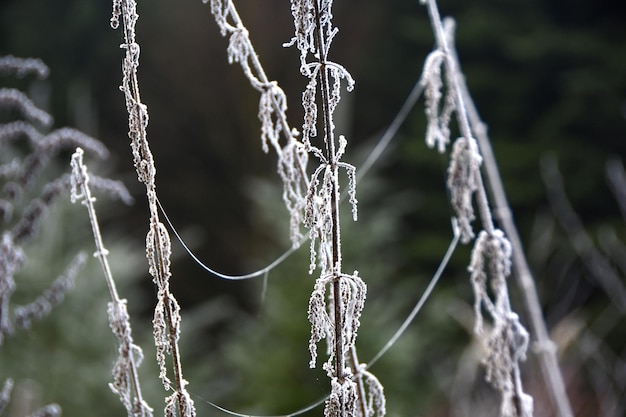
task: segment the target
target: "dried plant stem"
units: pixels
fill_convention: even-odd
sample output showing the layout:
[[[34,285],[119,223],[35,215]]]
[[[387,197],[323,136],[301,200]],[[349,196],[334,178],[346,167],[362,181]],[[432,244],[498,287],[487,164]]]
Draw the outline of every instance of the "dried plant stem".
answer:
[[[318,1],[313,1],[317,26],[316,34],[317,34],[320,79],[321,83],[321,95],[324,129],[325,133],[326,159],[330,165],[330,169],[332,173],[331,206],[331,234],[332,238],[331,245],[332,256],[331,273],[332,274],[334,317],[333,316],[335,335],[334,339],[335,369],[335,376],[340,384],[344,384],[345,376],[344,371],[345,367],[344,348],[344,337],[343,333],[344,325],[341,291],[341,269],[339,203],[339,185],[337,155],[335,148],[334,127],[330,105],[330,86],[326,58],[327,47],[323,31],[323,24]],[[354,365],[358,366],[358,362]]]
[[[354,348],[360,317],[366,297],[366,285],[356,271],[350,275],[342,272],[342,261],[339,210],[340,200],[339,168],[345,169],[349,179],[348,194],[352,209],[353,219],[357,220],[356,179],[356,168],[341,160],[348,143],[343,136],[335,137],[333,114],[340,100],[341,81],[346,79],[348,92],[352,90],[354,81],[348,71],[341,65],[327,59],[332,41],[338,30],[332,23],[332,0],[291,0],[291,9],[294,19],[295,35],[286,46],[296,45],[300,51],[300,72],[310,80],[302,96],[302,103],[305,111],[303,127],[302,142],[308,152],[319,159],[320,163],[312,175],[306,195],[304,224],[310,229],[311,247],[310,274],[319,266],[321,272],[316,281],[309,303],[308,317],[312,327],[309,348],[311,355],[310,367],[315,367],[317,355],[316,343],[325,338],[328,342],[329,356],[323,367],[331,381],[331,392],[324,412],[326,417],[355,416],[369,417],[375,413],[379,416],[385,415],[385,402],[381,383],[360,365]],[[323,143],[318,147],[312,144],[312,139],[318,134],[318,124],[323,126]],[[368,386],[366,391],[364,379]]]
[[[350,363],[353,373],[356,377],[357,391],[358,404],[360,415],[364,417],[368,416],[368,410],[366,393],[365,388],[363,381],[363,377],[361,368],[357,353],[356,347],[353,345],[350,349]]]
[[[505,232],[512,245],[513,269],[521,290],[533,333],[536,337],[535,350],[538,353],[545,381],[553,402],[558,412],[560,417],[572,417],[573,415],[559,367],[555,347],[549,336],[541,308],[537,291],[513,217],[487,132],[487,128],[481,118],[473,100],[459,66],[458,57],[453,41],[453,37],[450,37],[448,44],[451,59],[455,65],[457,71],[453,73],[455,81],[464,104],[463,109],[471,127],[471,131],[478,142],[490,191],[494,202],[494,209],[495,215]]]
[[[468,115],[483,158],[487,181],[493,198],[495,216],[502,226],[512,245],[513,270],[522,294],[532,331],[536,339],[534,351],[538,354],[544,379],[552,401],[560,417],[573,417],[570,403],[568,399],[564,382],[558,363],[557,352],[554,344],[550,338],[542,311],[534,279],[526,258],[523,246],[514,220],[489,139],[486,126],[482,121],[465,82],[462,77],[457,77],[461,90],[466,102]]]
[[[476,137],[478,142],[489,185],[495,204],[495,213],[512,245],[513,267],[523,294],[524,300],[534,334],[537,339],[537,345],[545,381],[560,417],[573,417],[559,368],[554,346],[548,335],[533,278],[526,260],[520,238],[515,226],[490,143],[485,125],[481,120],[460,71],[456,52],[452,40],[449,42],[441,24],[438,11],[434,0],[428,0],[427,5],[440,48],[444,49],[447,59],[447,63],[456,92],[458,104],[457,112],[461,131],[467,137]],[[484,187],[479,186],[477,191],[484,225],[486,224],[483,208],[487,200]],[[487,219],[488,223],[492,224],[491,220]],[[516,380],[520,377],[516,375]]]
[[[159,218],[155,180],[156,170],[153,157],[148,143],[146,129],[148,121],[147,107],[141,101],[137,76],[140,49],[135,40],[135,25],[138,18],[135,0],[113,0],[113,12],[110,24],[114,29],[118,27],[120,15],[122,17],[125,43],[121,47],[127,51],[123,63],[123,77],[121,89],[125,95],[127,111],[129,115],[129,136],[135,165],[139,181],[145,184],[150,215],[149,230],[146,239],[146,253],[149,265],[149,271],[158,290],[153,326],[161,380],[166,390],[171,389],[171,382],[167,376],[166,355],[172,355],[175,393],[166,398],[165,413],[166,417],[174,417],[177,409],[179,417],[188,417],[195,416],[195,407],[185,387],[188,383],[183,377],[178,341],[180,333],[180,308],[169,287],[171,250],[169,234]]]
[[[114,370],[114,382],[110,388],[119,395],[122,402],[127,409],[128,417],[152,417],[152,410],[143,399],[137,368],[142,357],[141,349],[133,344],[132,331],[126,307],[126,300],[120,299],[108,260],[108,251],[104,245],[94,204],[96,200],[91,194],[87,169],[83,162],[83,152],[82,148],[78,148],[72,157],[72,202],[80,199],[82,204],[86,206],[88,212],[96,247],[94,255],[99,259],[111,297],[112,301],[109,305],[110,324],[120,343],[119,350],[120,356]],[[127,386],[129,381],[132,386]]]
[[[532,415],[532,398],[523,392],[518,361],[524,360],[528,343],[528,333],[520,323],[517,315],[511,309],[506,281],[511,269],[512,245],[503,232],[495,228],[480,168],[484,158],[480,152],[473,136],[465,102],[466,98],[462,91],[460,69],[452,45],[452,24],[445,29],[439,13],[436,0],[420,0],[426,5],[437,44],[437,51],[430,55],[425,66],[425,73],[431,83],[427,98],[427,114],[429,118],[429,130],[427,136],[427,144],[438,142],[440,151],[444,150],[448,140],[449,130],[448,126],[450,111],[455,110],[462,137],[455,143],[449,172],[448,185],[451,191],[453,204],[463,223],[464,235],[462,240],[466,243],[474,236],[470,224],[473,217],[471,194],[475,192],[483,230],[476,240],[468,270],[475,295],[475,333],[485,340],[487,351],[483,361],[487,369],[486,380],[501,393],[501,403],[500,416],[524,417]],[[444,62],[447,75],[448,96],[442,116],[438,116],[439,89],[442,83],[436,81],[440,71],[431,63]],[[493,327],[488,333],[484,331],[482,313],[483,308],[487,310],[493,321]],[[431,124],[439,130],[439,136],[429,137]],[[487,291],[487,282],[493,291],[492,296]],[[451,107],[448,98],[452,98],[454,103]],[[518,247],[515,252],[519,252],[522,247]]]

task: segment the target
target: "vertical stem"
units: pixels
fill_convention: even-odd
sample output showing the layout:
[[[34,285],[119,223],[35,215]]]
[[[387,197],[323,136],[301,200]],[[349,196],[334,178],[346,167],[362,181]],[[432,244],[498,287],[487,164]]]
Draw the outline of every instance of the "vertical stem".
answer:
[[[83,196],[82,204],[86,206],[97,250],[95,254],[99,259],[111,297],[112,301],[116,308],[120,308],[122,301],[119,296],[107,256],[108,252],[104,245],[100,228],[94,204],[96,200],[92,195],[88,182],[87,168],[82,161],[82,149],[78,148],[75,154],[76,161],[72,157],[72,164],[76,163],[77,176],[80,181],[80,186]],[[126,343],[129,351],[128,358],[130,365],[128,370],[135,398],[133,399],[134,415],[141,416],[152,415],[146,410],[147,405],[143,399],[135,357],[133,350],[130,326],[130,321],[128,324],[128,338],[121,343]]]
[[[159,285],[164,288],[163,297],[164,308],[166,323],[168,324],[169,336],[173,366],[173,370],[176,384],[176,388],[178,399],[179,417],[186,417],[183,406],[184,399],[183,394],[184,384],[182,374],[182,367],[177,339],[177,333],[173,318],[172,306],[170,300],[169,284],[166,279],[167,275],[167,269],[164,264],[165,260],[165,256],[162,251],[162,245],[158,225],[158,213],[154,212],[152,226],[156,242],[156,254],[157,254]]]
[[[356,346],[351,346],[350,352],[351,356],[350,355],[352,369],[355,376],[358,390],[358,405],[361,412],[361,417],[367,417],[367,412],[368,408],[366,402],[366,397],[365,388],[363,384],[363,379],[361,374],[361,370],[356,349]]]
[[[135,0],[121,0],[119,6],[123,21],[126,53],[123,67],[124,75],[123,82],[129,120],[129,136],[131,137],[134,157],[139,180],[145,184],[150,216],[150,229],[154,237],[156,265],[151,265],[154,269],[154,276],[155,282],[163,294],[164,314],[169,334],[169,343],[173,362],[178,410],[181,417],[195,416],[195,410],[192,402],[187,400],[186,395],[185,382],[182,375],[182,368],[177,340],[179,324],[174,320],[175,312],[172,305],[173,297],[170,292],[169,285],[168,253],[164,252],[165,244],[162,240],[160,228],[161,224],[158,213],[156,188],[155,181],[156,170],[148,142],[145,128],[147,121],[147,111],[141,101],[137,76],[137,71],[139,50],[135,40],[135,25],[138,18]],[[116,9],[114,4],[114,14]]]
[[[317,45],[320,68],[320,75],[323,115],[325,136],[326,158],[332,172],[331,208],[332,236],[332,260],[331,271],[333,275],[334,318],[335,336],[335,375],[342,384],[345,378],[344,372],[345,362],[343,344],[343,327],[344,319],[342,311],[341,286],[340,280],[341,268],[339,208],[338,162],[336,157],[333,123],[329,104],[330,100],[330,87],[327,64],[326,47],[321,18],[319,0],[314,0],[314,4],[317,27]]]

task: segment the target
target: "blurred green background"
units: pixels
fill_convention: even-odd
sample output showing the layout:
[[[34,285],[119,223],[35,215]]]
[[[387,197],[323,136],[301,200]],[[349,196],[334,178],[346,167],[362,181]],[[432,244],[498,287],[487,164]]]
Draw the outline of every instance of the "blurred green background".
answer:
[[[443,1],[439,9],[457,20],[457,47],[467,82],[490,133],[502,176],[537,282],[547,321],[556,341],[576,415],[621,416],[625,411],[626,376],[625,311],[608,296],[595,271],[579,257],[550,205],[540,170],[541,160],[558,160],[570,202],[599,246],[612,235],[614,244],[601,250],[616,269],[624,287],[626,250],[614,242],[625,241],[624,218],[605,178],[606,162],[626,155],[626,5],[607,1]],[[273,156],[261,153],[257,95],[238,68],[227,64],[226,47],[208,7],[199,0],[155,0],[138,4],[137,40],[141,47],[139,78],[142,98],[150,113],[148,133],[156,164],[159,197],[172,220],[202,262],[227,274],[245,273],[263,267],[289,247],[288,224]],[[154,291],[142,253],[148,217],[143,187],[137,182],[128,145],[126,112],[121,91],[121,32],[109,28],[111,2],[67,0],[5,0],[0,3],[0,54],[41,58],[51,69],[49,80],[30,83],[30,94],[55,117],[55,127],[73,126],[102,140],[112,152],[110,159],[89,169],[124,181],[136,198],[131,209],[103,199],[99,213],[122,295],[129,300],[136,340],[144,348],[143,381],[149,402],[160,416],[164,394],[158,382],[150,331]],[[205,273],[174,243],[172,290],[183,306],[183,366],[199,415],[219,415],[204,399],[245,414],[288,414],[322,397],[329,389],[324,372],[308,369],[306,308],[314,277],[308,275],[308,244],[268,276],[266,291],[262,280],[226,282]],[[447,158],[424,145],[425,117],[420,100],[388,150],[358,187],[359,222],[344,219],[344,269],[358,269],[370,288],[357,344],[361,361],[367,362],[385,343],[417,301],[439,263],[452,236],[445,183]],[[459,248],[435,293],[409,330],[372,370],[386,387],[389,416],[497,416],[497,397],[482,381],[478,344],[472,339],[472,296],[466,271],[470,248]],[[106,386],[117,349],[104,315],[108,294],[97,263],[93,259],[66,300],[49,318],[0,346],[0,380],[13,377],[25,396],[37,394],[35,406],[58,401],[67,416],[123,415],[123,408]],[[340,28],[330,55],[350,71],[357,83],[354,93],[343,95],[337,130],[350,140],[345,159],[359,167],[416,83],[433,40],[426,10],[416,1],[403,0],[335,2],[335,25]],[[293,25],[287,0],[236,1],[268,76],[282,86],[288,95],[290,124],[301,127],[300,95],[307,82],[298,72],[298,51],[280,47],[292,37]],[[46,287],[52,266],[60,270],[77,247],[93,251],[85,209],[61,204],[51,214],[37,243],[26,249],[29,262],[19,279],[17,297],[27,298]],[[553,416],[533,353],[525,366],[526,386],[535,396],[536,416]],[[515,280],[510,281],[514,309],[525,316]],[[60,171],[70,153],[59,155]],[[321,415],[321,407],[308,414]]]

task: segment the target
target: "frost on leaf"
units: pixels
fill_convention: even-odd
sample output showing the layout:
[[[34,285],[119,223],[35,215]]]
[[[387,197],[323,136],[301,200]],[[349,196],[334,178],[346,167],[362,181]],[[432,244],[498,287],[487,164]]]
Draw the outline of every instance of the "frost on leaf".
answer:
[[[169,235],[164,225],[160,222],[153,221],[152,226],[147,234],[146,243],[146,254],[149,264],[149,272],[153,277],[153,281],[160,287],[167,285],[167,281],[171,275],[170,270],[170,265],[171,245]]]
[[[113,333],[117,337],[119,344],[118,353],[118,357],[112,371],[113,377],[113,382],[109,384],[111,390],[119,396],[122,403],[126,408],[128,416],[133,416],[152,417],[152,410],[147,403],[140,398],[133,385],[133,378],[137,378],[136,371],[143,359],[143,353],[140,347],[133,343],[128,312],[126,307],[127,303],[125,299],[119,300],[108,302],[108,308],[109,324]]]
[[[165,403],[164,413],[165,417],[191,417],[195,416],[196,412],[194,404],[184,386],[188,383],[183,380],[183,386],[181,390],[173,393],[165,399],[166,405]],[[178,410],[180,410],[180,416],[179,415]]]
[[[339,382],[338,378],[331,378],[331,393],[329,397],[326,401],[324,413],[324,417],[333,417],[356,416],[357,392],[357,388],[354,382],[347,378],[343,382]]]
[[[302,131],[302,141],[309,151],[312,146],[311,143],[311,138],[317,136],[317,122],[318,110],[316,101],[317,87],[317,70],[313,73],[305,90],[302,94],[302,103],[304,110],[304,119]]]
[[[160,370],[159,377],[167,391],[170,389],[171,381],[167,376],[166,355],[171,354],[171,347],[168,333],[168,329],[165,318],[165,308],[162,291],[159,291],[157,304],[155,308],[153,323],[153,330],[155,342],[157,362]]]
[[[290,237],[294,248],[298,246],[302,237],[300,230],[300,226],[304,221],[304,212],[306,204],[306,188],[304,175],[306,174],[306,168],[308,161],[308,153],[303,144],[298,141],[292,136],[289,141],[282,149],[279,155],[278,164],[278,172],[283,182],[283,200],[290,214]]]
[[[333,194],[338,200],[338,170],[333,170],[330,164],[322,163],[312,175],[305,201],[304,224],[309,229],[311,260],[309,273],[312,273],[319,266],[322,275],[326,274],[333,266],[338,266],[341,262],[341,255],[340,250],[335,260],[333,260],[332,247],[333,233],[340,233],[333,230]],[[356,170],[354,166],[343,162],[338,162],[336,167],[345,169],[349,178],[348,193],[352,209],[353,220],[357,220],[356,177]],[[345,146],[345,139],[340,137],[340,152]],[[338,265],[333,265],[334,261]],[[336,237],[340,240],[340,236]]]
[[[335,335],[334,330],[336,325],[330,317],[335,314],[335,309],[333,291],[334,284],[338,279],[340,295],[342,324],[342,339],[343,353],[347,354],[355,343],[360,322],[360,317],[364,306],[366,295],[366,285],[355,270],[354,275],[341,274],[337,277],[330,274],[322,276],[317,279],[309,302],[308,317],[311,324],[311,337],[309,343],[309,348],[311,355],[310,368],[315,367],[317,355],[317,343],[325,338],[329,346],[334,345]],[[332,352],[324,367],[331,375],[332,362],[335,358]],[[330,288],[330,296],[327,297],[326,286]]]
[[[468,268],[475,299],[474,307],[476,318],[475,333],[482,334],[483,328],[482,306],[486,309],[495,321],[501,316],[503,311],[510,310],[506,280],[510,273],[512,248],[510,243],[501,230],[495,230],[491,236],[483,230],[477,238],[472,252],[470,264]],[[490,285],[495,300],[491,299],[486,285]]]
[[[259,90],[263,90],[263,83],[255,76],[250,67],[249,60],[250,55],[254,53],[249,37],[247,29],[243,26],[239,26],[232,29],[227,50],[229,63],[236,62],[240,64],[244,73],[251,83],[253,87]]]
[[[422,77],[422,82],[425,87],[425,102],[426,100],[425,112],[427,119],[426,143],[431,148],[437,146],[438,152],[443,153],[450,141],[450,131],[449,126],[452,114],[456,106],[453,91],[450,87],[451,83],[448,80],[448,85],[443,105],[441,105],[441,99],[443,95],[441,91],[444,85],[441,72],[446,58],[444,52],[438,49],[429,54],[425,62]]]
[[[119,18],[122,13],[122,0],[113,0],[112,12],[112,16],[110,20],[110,24],[113,29],[117,29],[119,26]]]
[[[182,389],[179,393],[178,401],[179,401],[182,414],[182,417],[191,417],[196,416],[196,411],[194,403],[185,387],[189,383],[185,380],[183,380],[183,385]]]
[[[491,236],[483,230],[476,240],[469,267],[470,277],[475,297],[474,308],[476,317],[475,332],[484,342],[486,353],[483,362],[486,368],[486,380],[501,393],[501,417],[532,417],[532,398],[523,392],[518,362],[525,360],[529,341],[529,334],[519,321],[519,317],[511,310],[506,280],[511,271],[511,259],[512,251],[510,243],[501,230],[495,230]],[[482,309],[484,308],[491,316],[492,326],[486,330],[483,325]]]
[[[231,1],[227,0],[227,4],[225,7],[222,0],[210,0],[211,14],[213,14],[222,36],[225,36],[227,32],[230,25],[228,24],[226,20]],[[209,0],[203,0],[203,3],[207,3]]]
[[[333,113],[340,100],[340,92],[341,80],[344,79],[347,81],[347,91],[350,92],[354,89],[355,82],[350,73],[342,66],[336,63],[328,62],[329,74],[333,81],[331,89],[331,93],[329,101],[329,108],[331,113]]]
[[[311,335],[309,343],[309,349],[311,356],[309,364],[310,368],[315,368],[317,356],[317,343],[326,337],[329,341],[334,338],[333,327],[334,327],[327,310],[326,303],[326,286],[333,281],[331,275],[317,279],[309,301],[308,315],[308,319],[311,324]]]
[[[358,271],[354,271],[353,275],[341,274],[340,279],[340,294],[342,306],[342,314],[344,324],[344,328],[342,333],[344,337],[344,353],[347,353],[356,341],[358,328],[360,327],[360,318],[365,302],[367,290],[365,282],[358,276]]]
[[[474,218],[474,212],[472,202],[472,195],[478,189],[480,172],[480,166],[482,162],[475,139],[471,138],[460,137],[456,140],[452,151],[448,173],[447,186],[450,192],[450,201],[458,219],[461,236],[461,242],[468,243],[474,236],[471,224]]]
[[[386,401],[383,387],[379,380],[372,374],[365,369],[366,365],[365,364],[361,364],[360,376],[367,386],[367,404],[366,417],[384,417],[386,413]]]
[[[331,167],[325,164],[321,164],[313,174],[306,197],[306,201],[304,223],[310,230],[309,234],[310,238],[310,266],[309,273],[312,274],[318,263],[321,270],[321,274],[325,275],[331,267],[333,261],[331,245],[332,239],[332,213],[333,173]],[[323,174],[323,179],[320,184],[319,176]]]
[[[177,403],[177,393],[173,393],[165,399],[166,405],[165,403],[164,413],[165,417],[177,417],[176,407]]]
[[[314,34],[316,26],[315,19],[315,12],[313,2],[314,0],[291,0],[291,10],[294,22],[295,33],[293,38],[289,42],[284,44],[284,48],[295,44],[300,51],[301,66],[300,70],[304,75],[308,75],[308,71],[306,63],[306,55],[309,53],[315,53],[315,47]]]
[[[258,117],[262,124],[261,131],[262,148],[265,153],[269,152],[268,141],[270,142],[280,156],[282,150],[279,143],[280,134],[282,130],[281,121],[281,116],[287,109],[287,104],[286,97],[282,89],[275,83],[271,83],[265,89],[261,95],[259,107]],[[276,105],[278,108],[278,113],[275,109]]]

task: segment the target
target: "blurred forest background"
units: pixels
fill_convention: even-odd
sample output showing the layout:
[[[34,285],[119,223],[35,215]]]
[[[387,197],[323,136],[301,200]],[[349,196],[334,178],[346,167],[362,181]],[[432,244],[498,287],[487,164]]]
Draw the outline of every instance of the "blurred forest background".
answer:
[[[602,256],[609,260],[619,279],[615,288],[625,288],[626,230],[620,199],[606,182],[607,161],[620,162],[626,155],[626,7],[622,2],[545,0],[475,1],[441,0],[441,12],[457,19],[457,47],[467,82],[490,134],[509,198],[537,283],[548,325],[553,332],[573,406],[579,416],[622,416],[626,409],[626,300],[602,285],[602,274],[575,245],[542,175],[558,164],[568,198]],[[274,155],[261,152],[257,94],[237,67],[227,65],[227,40],[221,37],[208,7],[199,0],[139,0],[137,34],[141,49],[139,82],[150,116],[148,135],[156,163],[158,194],[170,218],[200,259],[217,270],[230,274],[245,273],[265,266],[289,247],[288,227]],[[164,396],[158,380],[152,345],[151,326],[154,292],[142,251],[148,225],[143,186],[137,182],[127,137],[127,116],[121,91],[121,32],[110,29],[111,2],[78,0],[3,0],[0,4],[0,54],[41,58],[52,69],[48,80],[0,78],[3,86],[17,84],[55,117],[55,127],[72,126],[102,140],[113,154],[106,162],[91,162],[89,171],[123,180],[137,200],[130,208],[101,197],[96,205],[122,297],[128,298],[136,339],[147,355],[141,370],[146,397],[159,416]],[[183,366],[199,415],[219,415],[204,399],[239,412],[255,414],[288,414],[324,396],[329,385],[322,371],[308,369],[306,304],[314,281],[308,274],[308,244],[263,280],[225,282],[202,271],[175,242],[172,289],[183,307]],[[445,180],[448,157],[424,146],[425,117],[420,100],[387,151],[358,187],[359,221],[343,225],[345,270],[358,269],[370,288],[358,340],[360,360],[367,363],[385,343],[417,301],[439,263],[452,236]],[[0,381],[10,376],[17,382],[13,401],[26,409],[57,401],[67,416],[123,416],[123,407],[106,386],[117,348],[106,321],[108,294],[98,263],[92,259],[63,304],[28,332],[19,333],[0,347]],[[372,369],[386,389],[389,416],[493,416],[499,400],[483,381],[477,345],[472,340],[472,295],[466,270],[470,248],[459,248],[440,284],[404,337]],[[345,159],[358,167],[394,117],[417,79],[434,41],[425,10],[417,0],[335,1],[335,25],[340,28],[331,56],[349,70],[357,82],[354,93],[343,95],[339,130],[350,142]],[[287,0],[241,0],[236,3],[270,79],[277,80],[287,93],[291,126],[302,124],[300,97],[307,80],[298,73],[298,50],[281,48],[294,32]],[[42,291],[79,248],[94,252],[87,215],[82,207],[61,203],[51,212],[36,243],[27,247],[28,264],[18,277],[16,297],[26,299]],[[535,396],[535,416],[552,416],[535,356],[531,354],[524,369],[528,391]],[[510,284],[515,311],[526,315],[513,277]],[[59,155],[55,173],[68,170],[70,150]]]

